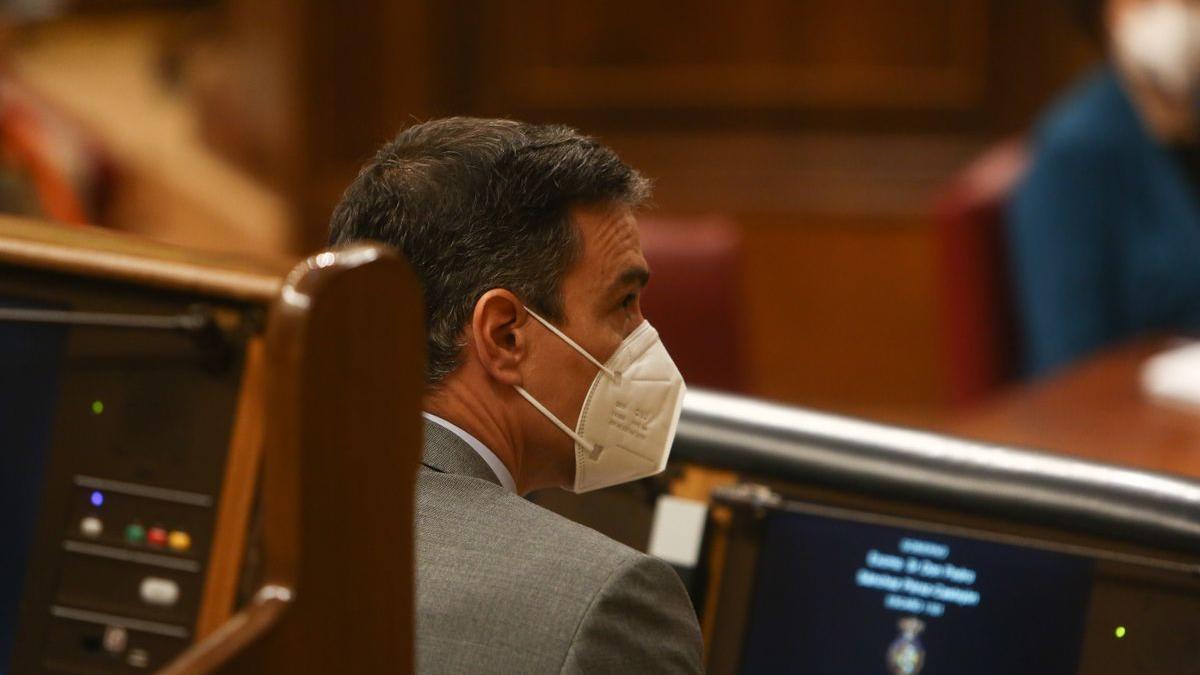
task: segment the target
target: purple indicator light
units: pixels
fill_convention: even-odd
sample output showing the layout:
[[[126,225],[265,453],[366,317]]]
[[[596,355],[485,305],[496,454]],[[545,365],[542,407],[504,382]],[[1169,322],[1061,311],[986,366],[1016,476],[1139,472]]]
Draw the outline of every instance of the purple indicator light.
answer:
[[[90,501],[93,506],[98,507],[102,506],[104,502],[104,498],[103,494],[99,491],[93,491],[90,496]]]

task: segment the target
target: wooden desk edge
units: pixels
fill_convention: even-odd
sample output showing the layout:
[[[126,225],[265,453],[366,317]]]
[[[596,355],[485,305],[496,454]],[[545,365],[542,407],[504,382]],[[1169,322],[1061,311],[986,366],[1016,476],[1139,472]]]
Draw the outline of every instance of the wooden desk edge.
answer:
[[[131,281],[165,289],[229,297],[236,300],[269,303],[277,297],[284,278],[295,264],[294,260],[262,260],[202,252],[145,240],[98,228],[60,225],[9,216],[0,216],[0,265],[5,263],[122,281]]]

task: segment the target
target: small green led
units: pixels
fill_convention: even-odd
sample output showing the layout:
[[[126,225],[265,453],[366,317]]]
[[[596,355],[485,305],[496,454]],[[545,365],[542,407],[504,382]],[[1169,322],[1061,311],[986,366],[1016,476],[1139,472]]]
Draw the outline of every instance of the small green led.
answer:
[[[1115,637],[1119,639],[1123,638],[1126,634],[1126,628],[1123,626],[1117,626],[1114,631]]]
[[[133,544],[140,544],[144,542],[146,536],[146,532],[143,526],[136,523],[132,523],[127,526],[125,530],[125,538],[128,543]]]
[[[100,400],[94,400],[91,405],[91,409],[94,415],[101,415],[104,411],[104,403]]]

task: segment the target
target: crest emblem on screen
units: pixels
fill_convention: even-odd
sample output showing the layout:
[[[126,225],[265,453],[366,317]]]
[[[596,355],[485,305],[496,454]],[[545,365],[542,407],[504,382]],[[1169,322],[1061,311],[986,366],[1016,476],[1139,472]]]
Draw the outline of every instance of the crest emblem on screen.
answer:
[[[888,649],[886,659],[888,670],[891,675],[918,675],[923,667],[925,659],[925,649],[917,636],[925,629],[925,624],[918,618],[910,616],[902,619],[897,623],[901,634],[891,644]]]

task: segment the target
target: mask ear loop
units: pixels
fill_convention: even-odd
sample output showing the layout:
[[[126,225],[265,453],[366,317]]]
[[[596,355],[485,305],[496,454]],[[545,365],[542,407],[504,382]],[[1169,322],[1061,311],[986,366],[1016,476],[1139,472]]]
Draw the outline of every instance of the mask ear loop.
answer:
[[[611,379],[619,385],[621,382],[621,374],[614,371],[600,362],[587,351],[555,326],[525,305],[526,311],[539,322],[549,330],[577,351]]]
[[[562,431],[570,437],[590,454],[592,459],[596,459],[600,453],[603,447],[585,439],[564,423],[521,386],[515,384],[514,388],[520,395]]]

